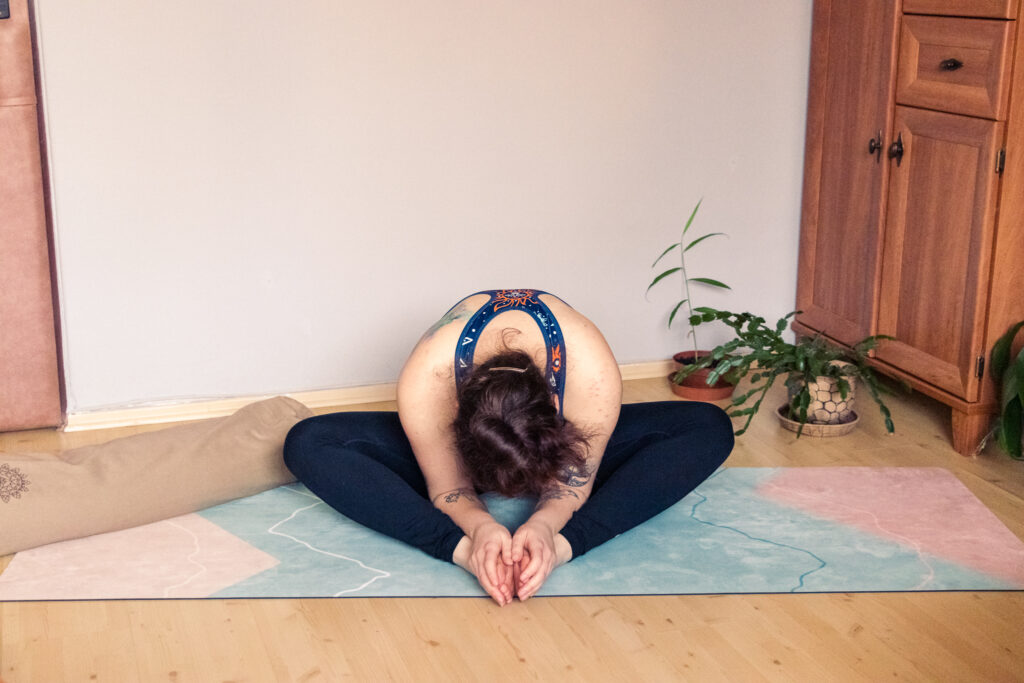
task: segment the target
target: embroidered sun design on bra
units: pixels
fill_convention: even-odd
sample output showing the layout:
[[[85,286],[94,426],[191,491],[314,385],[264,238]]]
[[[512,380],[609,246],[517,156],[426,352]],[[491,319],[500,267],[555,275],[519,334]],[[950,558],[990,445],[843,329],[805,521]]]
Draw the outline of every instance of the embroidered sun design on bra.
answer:
[[[18,468],[13,468],[6,464],[0,465],[0,501],[7,504],[11,498],[20,498],[22,492],[27,492],[29,481]]]
[[[536,304],[538,303],[535,298],[536,294],[535,290],[525,289],[512,289],[508,290],[501,290],[494,293],[494,301],[493,310],[496,311],[506,308],[513,307],[522,307],[529,303]]]

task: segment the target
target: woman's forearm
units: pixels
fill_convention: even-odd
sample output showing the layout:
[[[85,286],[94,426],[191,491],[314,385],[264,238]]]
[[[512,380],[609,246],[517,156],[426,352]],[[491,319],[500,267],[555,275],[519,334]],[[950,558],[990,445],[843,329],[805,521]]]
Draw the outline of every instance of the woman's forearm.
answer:
[[[490,523],[495,521],[483,502],[473,489],[466,487],[443,492],[433,497],[432,502],[435,507],[449,516],[463,531],[466,535],[472,537],[474,532],[481,524]]]
[[[543,492],[529,521],[542,523],[551,529],[553,534],[559,533],[572,516],[585,502],[587,491],[581,488],[576,488],[563,485],[556,485]]]

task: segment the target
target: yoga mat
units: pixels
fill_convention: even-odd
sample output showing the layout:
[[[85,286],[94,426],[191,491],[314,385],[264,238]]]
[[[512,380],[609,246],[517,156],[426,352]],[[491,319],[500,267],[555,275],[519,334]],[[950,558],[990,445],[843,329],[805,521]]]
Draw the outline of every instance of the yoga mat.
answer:
[[[684,594],[1024,589],[1024,545],[948,471],[937,468],[816,467],[812,468],[723,468],[674,507],[555,571],[538,595]],[[0,600],[239,597],[484,596],[474,579],[462,570],[360,526],[332,510],[301,485],[292,484],[192,514],[128,530],[58,543],[17,554],[0,577]],[[529,515],[532,501],[485,497],[499,519],[511,524]]]

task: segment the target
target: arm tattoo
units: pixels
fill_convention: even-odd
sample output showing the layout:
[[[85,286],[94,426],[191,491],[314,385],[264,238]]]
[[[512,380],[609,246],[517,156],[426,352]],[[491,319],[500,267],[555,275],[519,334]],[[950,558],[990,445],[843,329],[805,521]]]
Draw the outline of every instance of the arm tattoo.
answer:
[[[463,304],[457,304],[456,307],[446,313],[427,330],[423,336],[424,339],[431,337],[439,330],[445,326],[461,318],[467,318],[470,312],[465,308]]]
[[[559,481],[563,484],[570,487],[580,487],[585,486],[589,481],[592,473],[585,464],[580,467],[570,466],[565,469],[561,474]]]
[[[443,498],[443,502],[447,504],[452,504],[463,498],[470,501],[479,502],[479,498],[476,494],[475,490],[471,488],[462,488],[437,495],[434,500],[436,502],[438,498]]]
[[[576,492],[568,489],[556,487],[543,490],[538,498],[537,507],[550,500],[562,499],[572,497],[578,500],[580,497]]]

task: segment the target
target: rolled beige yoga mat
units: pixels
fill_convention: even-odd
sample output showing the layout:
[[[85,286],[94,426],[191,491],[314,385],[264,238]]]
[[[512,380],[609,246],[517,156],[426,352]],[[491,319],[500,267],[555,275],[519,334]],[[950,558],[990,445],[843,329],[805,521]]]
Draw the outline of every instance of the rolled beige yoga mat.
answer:
[[[132,527],[182,515],[279,486],[296,480],[283,463],[283,442],[292,425],[313,414],[305,405],[286,397],[277,397],[247,405],[233,415],[121,438],[104,444],[83,447],[57,453],[0,453],[0,556],[59,541]]]

